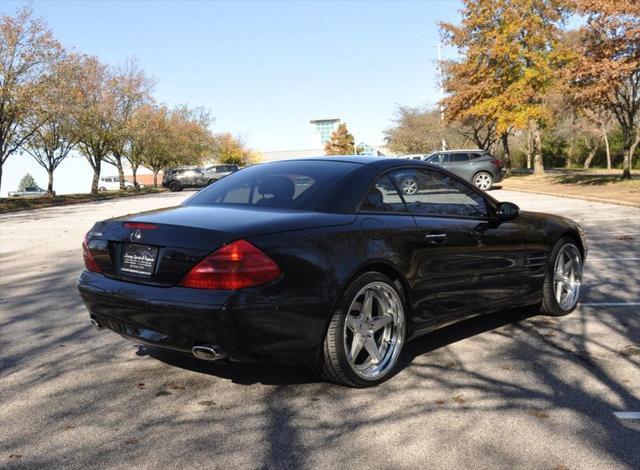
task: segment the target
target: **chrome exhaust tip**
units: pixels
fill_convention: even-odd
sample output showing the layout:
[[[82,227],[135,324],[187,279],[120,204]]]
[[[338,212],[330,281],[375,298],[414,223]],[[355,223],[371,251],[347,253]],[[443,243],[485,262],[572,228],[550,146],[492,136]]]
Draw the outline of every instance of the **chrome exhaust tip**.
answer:
[[[103,328],[98,322],[95,318],[91,318],[90,320],[91,324],[96,330],[100,330]]]
[[[192,348],[192,353],[196,358],[209,361],[214,361],[226,358],[226,354],[224,354],[217,346],[211,346],[197,345]]]

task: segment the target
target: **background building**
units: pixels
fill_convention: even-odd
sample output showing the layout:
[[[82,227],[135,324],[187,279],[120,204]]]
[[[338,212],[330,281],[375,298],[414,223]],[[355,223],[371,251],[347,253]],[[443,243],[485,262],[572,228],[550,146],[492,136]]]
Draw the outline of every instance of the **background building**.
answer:
[[[329,141],[333,132],[337,129],[340,119],[336,118],[329,119],[323,119],[311,120],[310,123],[315,127],[312,134],[313,140],[312,146],[316,147],[324,148],[324,144]]]

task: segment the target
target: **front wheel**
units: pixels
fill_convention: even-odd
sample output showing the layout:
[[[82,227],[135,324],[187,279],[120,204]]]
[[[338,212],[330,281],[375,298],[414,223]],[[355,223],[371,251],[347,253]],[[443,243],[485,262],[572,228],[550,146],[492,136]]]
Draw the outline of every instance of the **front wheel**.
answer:
[[[493,178],[490,173],[486,172],[480,172],[474,176],[473,182],[476,187],[482,190],[487,191],[491,189],[493,185]]]
[[[172,181],[171,183],[170,181],[169,187],[170,191],[175,192],[181,191],[182,189],[182,187],[180,183],[176,181]]]
[[[543,300],[541,313],[554,316],[562,316],[571,313],[576,307],[579,299],[583,269],[583,259],[580,251],[572,239],[566,237],[559,240],[554,248],[547,267],[547,271],[543,287]]]
[[[406,325],[404,304],[401,293],[389,278],[381,273],[369,272],[358,277],[347,289],[341,299],[328,327],[321,354],[316,365],[316,370],[323,379],[351,387],[363,388],[379,384],[388,378],[396,368],[406,338]]]

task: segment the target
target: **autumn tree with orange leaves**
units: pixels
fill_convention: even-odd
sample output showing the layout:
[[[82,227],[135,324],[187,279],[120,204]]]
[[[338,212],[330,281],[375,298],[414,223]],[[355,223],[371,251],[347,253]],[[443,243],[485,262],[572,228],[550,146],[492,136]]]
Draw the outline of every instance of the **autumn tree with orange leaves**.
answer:
[[[634,152],[640,143],[640,2],[636,0],[568,0],[571,7],[578,13],[586,16],[588,22],[581,28],[582,40],[576,48],[572,67],[568,69],[569,77],[576,97],[585,106],[591,108],[603,108],[612,113],[622,129],[624,158],[623,165],[623,178],[630,178]]]
[[[529,129],[533,137],[534,174],[544,174],[541,143],[541,132],[552,120],[552,114],[545,104],[546,95],[557,85],[557,73],[567,59],[566,52],[561,41],[561,27],[564,17],[561,0],[465,0],[460,26],[441,22],[441,28],[448,43],[456,48],[463,58],[446,64],[446,86],[450,96],[443,101],[448,112],[463,118],[469,117],[494,122],[497,134],[502,137],[507,136],[512,128]]]

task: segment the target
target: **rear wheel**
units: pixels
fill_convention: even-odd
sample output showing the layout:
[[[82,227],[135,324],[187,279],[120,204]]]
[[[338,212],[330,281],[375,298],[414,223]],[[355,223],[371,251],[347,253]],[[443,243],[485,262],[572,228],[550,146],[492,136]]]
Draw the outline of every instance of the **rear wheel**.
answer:
[[[369,272],[358,277],[345,292],[330,322],[320,356],[316,365],[316,370],[321,377],[329,381],[348,386],[361,388],[375,385],[384,381],[394,372],[405,341],[406,327],[404,304],[401,294],[393,283],[388,277],[376,272]]]
[[[107,191],[106,187],[99,187],[98,190],[99,192],[103,192]]]
[[[169,187],[170,191],[175,192],[180,191],[183,189],[180,183],[176,181],[173,181],[169,183]]]
[[[493,184],[493,178],[491,174],[487,172],[478,172],[474,177],[473,183],[477,187],[482,190],[486,191],[491,189]]]
[[[581,252],[572,239],[568,238],[562,238],[556,243],[548,264],[543,289],[542,313],[547,315],[560,316],[569,314],[576,308],[579,298],[583,268],[583,262]]]

